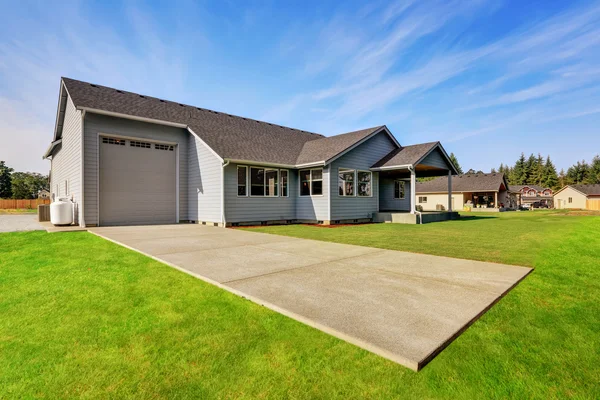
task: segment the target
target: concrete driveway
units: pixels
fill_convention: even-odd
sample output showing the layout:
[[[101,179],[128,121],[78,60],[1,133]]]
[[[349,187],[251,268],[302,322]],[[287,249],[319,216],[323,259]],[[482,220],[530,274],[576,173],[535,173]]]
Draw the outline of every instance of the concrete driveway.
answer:
[[[448,258],[286,237],[253,232],[196,225],[163,225],[159,226],[114,227],[91,228],[91,232],[148,255],[195,276],[415,370],[420,369],[508,291],[530,272],[529,268]]]
[[[38,218],[37,214],[9,214],[5,215],[0,215],[0,233],[3,232],[27,231],[36,230],[42,230],[44,229],[40,223],[38,222]]]

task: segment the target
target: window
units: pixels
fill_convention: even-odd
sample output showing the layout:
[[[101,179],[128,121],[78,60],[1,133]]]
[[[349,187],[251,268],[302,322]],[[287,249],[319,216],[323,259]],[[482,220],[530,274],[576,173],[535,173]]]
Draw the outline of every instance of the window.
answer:
[[[421,196],[423,197],[419,197],[419,203],[427,203],[427,197],[425,196]]]
[[[286,170],[280,170],[280,187],[281,193],[279,194],[283,197],[287,197],[288,195],[288,171]]]
[[[131,147],[146,148],[150,149],[151,148],[151,144],[147,142],[133,141],[134,140],[130,141],[130,145]]]
[[[319,169],[305,170],[299,170],[300,182],[300,196],[319,195],[323,195],[323,171],[320,167]]]
[[[359,197],[370,197],[372,193],[371,188],[372,190],[372,173],[369,171],[358,171],[357,175],[358,187],[357,193]]]
[[[355,196],[354,184],[355,170],[351,169],[340,168],[338,176],[338,190],[340,196]]]
[[[572,203],[572,197],[569,197],[568,199],[568,203]]]
[[[174,150],[174,146],[173,145],[155,144],[155,146],[154,148],[158,150],[172,151]]]
[[[278,196],[278,180],[279,182],[278,173],[279,171],[276,169],[265,169],[265,196],[273,197]]]
[[[237,186],[238,196],[247,196],[247,167],[245,166],[238,166],[237,169],[237,178],[238,176]]]
[[[405,199],[405,182],[403,181],[395,181],[394,186],[394,198],[397,199]]]
[[[250,167],[250,184],[251,188],[250,193],[251,196],[265,196],[265,172],[264,168],[258,168]]]
[[[125,146],[125,140],[112,138],[107,137],[103,137],[102,139],[102,143],[108,144],[112,144]]]

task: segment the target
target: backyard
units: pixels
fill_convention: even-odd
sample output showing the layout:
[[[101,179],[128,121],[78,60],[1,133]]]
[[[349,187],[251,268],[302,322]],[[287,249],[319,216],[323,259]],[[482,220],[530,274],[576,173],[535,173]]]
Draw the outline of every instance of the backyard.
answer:
[[[470,215],[460,220],[424,225],[375,224],[330,228],[297,225],[247,228],[269,233],[438,255],[535,267],[531,274],[420,372],[415,372],[182,273],[156,261],[85,232],[56,233],[28,232],[0,233],[0,398],[130,397],[135,398],[492,398],[549,398],[556,397],[599,398],[600,365],[600,216],[571,212],[542,211]]]

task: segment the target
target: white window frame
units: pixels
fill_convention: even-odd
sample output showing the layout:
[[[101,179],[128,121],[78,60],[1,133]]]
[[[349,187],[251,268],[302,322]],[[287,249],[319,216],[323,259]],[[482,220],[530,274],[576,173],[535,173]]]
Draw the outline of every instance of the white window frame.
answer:
[[[572,197],[568,197],[568,204],[572,204]]]
[[[236,188],[237,196],[240,197],[248,197],[249,195],[249,180],[248,176],[249,172],[249,167],[244,165],[238,165],[236,169]],[[240,195],[239,192],[239,185],[240,187],[239,180],[239,169],[241,168],[245,168],[245,195]]]
[[[269,198],[276,198],[280,197],[280,190],[281,185],[280,178],[280,169],[260,166],[254,166],[247,166],[247,196],[237,196],[240,197]],[[263,169],[263,195],[252,195],[251,190],[252,185],[251,182],[251,169]],[[276,171],[277,175],[277,183],[278,189],[274,195],[266,195],[267,182],[266,175],[267,171]],[[288,196],[289,194],[289,171],[288,173]],[[237,167],[245,167],[241,165]],[[236,177],[236,183],[237,181],[237,175]],[[237,183],[236,186],[237,189]]]
[[[280,173],[279,169],[273,168],[265,168],[264,171],[264,197],[279,197],[279,185]],[[278,189],[274,190],[274,195],[267,195],[267,176],[267,171],[275,171],[276,173],[276,177],[275,181]]]
[[[248,177],[249,185],[249,191],[248,193],[249,197],[256,197],[263,198],[268,196],[265,196],[265,183],[264,178],[265,180],[265,175],[266,167],[254,166],[249,166],[248,172],[249,174],[249,179]],[[253,168],[256,169],[262,169],[263,171],[263,195],[253,195],[252,192],[252,180],[251,182],[252,175],[251,171]]]
[[[363,170],[356,170],[355,179],[355,187],[356,197],[365,198],[369,198],[373,197],[373,174],[371,171]],[[369,189],[369,195],[360,195],[359,190],[358,191],[360,182],[358,178],[360,173],[368,173],[370,177],[369,184],[370,188]]]
[[[338,197],[356,197],[357,195],[357,170],[352,168],[350,168],[338,167],[337,182],[337,191]],[[352,172],[353,174],[353,188],[352,195],[342,194],[339,193],[340,175],[342,172],[347,173]],[[344,188],[343,192],[345,193],[345,185]]]
[[[320,197],[324,196],[325,190],[324,184],[322,187],[322,194],[318,195],[313,194],[312,185],[313,181],[313,171],[317,170],[321,170],[321,179],[316,181],[325,182],[324,175],[324,168],[313,168],[311,169],[302,169],[298,170],[298,197]],[[301,174],[304,171],[310,171],[309,178],[309,195],[301,195],[301,189],[302,185]],[[288,178],[289,180],[289,175]]]
[[[406,198],[406,182],[403,180],[395,180],[394,183],[394,189],[393,187],[394,193],[394,199],[401,200],[407,199]],[[399,193],[402,192],[402,197],[396,197],[396,184],[400,184],[401,183],[402,185],[402,191],[398,191]]]
[[[280,197],[289,197],[290,185],[290,175],[289,170],[285,169],[280,169],[279,172],[279,191]],[[284,195],[283,192],[282,176],[282,172],[286,172],[287,179],[286,184],[287,194]]]
[[[427,196],[419,196],[419,204],[427,204]]]

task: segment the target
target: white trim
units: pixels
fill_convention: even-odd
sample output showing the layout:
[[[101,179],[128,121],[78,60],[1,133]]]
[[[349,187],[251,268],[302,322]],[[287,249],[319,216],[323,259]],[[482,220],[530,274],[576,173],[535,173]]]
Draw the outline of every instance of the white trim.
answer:
[[[396,165],[392,166],[380,167],[370,168],[371,171],[384,171],[388,170],[405,169],[409,169],[409,171],[412,166],[413,168],[413,164],[405,164],[401,165]]]
[[[324,172],[324,167],[319,167],[317,168],[305,168],[298,171],[298,197],[323,197],[325,192],[324,183],[322,186],[322,194],[318,195],[312,194],[312,181],[313,183],[312,172],[314,170],[321,170],[322,177],[321,182],[325,183]],[[309,195],[302,195],[301,192],[302,183],[300,175],[301,171],[306,171],[310,171],[309,186]]]
[[[566,186],[560,189],[552,195],[553,197],[555,196],[567,188],[569,188],[569,187],[579,193],[587,197],[588,195],[576,189],[571,185],[566,185]],[[546,196],[544,197],[548,197],[550,196]]]
[[[81,227],[86,227],[85,218],[84,211],[85,213],[84,200],[84,178],[85,174],[84,172],[85,164],[84,159],[85,155],[84,153],[85,143],[84,120],[86,112],[82,110],[81,115],[81,132],[80,136],[81,142],[81,157],[80,180],[80,202],[79,209],[81,216],[78,222]]]
[[[225,168],[230,164],[229,160],[222,162],[221,175],[221,221],[222,227],[226,227],[225,205]],[[237,175],[236,177],[236,182],[237,184]],[[237,189],[237,185],[236,184],[236,189]]]
[[[236,191],[237,197],[248,197],[249,195],[249,181],[248,177],[249,173],[249,167],[246,165],[236,165]],[[241,168],[245,168],[245,195],[239,195],[239,171],[237,171]]]
[[[280,169],[279,172],[279,193],[280,197],[284,198],[289,197],[290,187],[290,170],[288,169]],[[282,195],[283,187],[281,179],[282,177],[280,172],[285,171],[287,175],[287,179],[286,184],[287,193],[286,195]]]
[[[300,168],[305,169],[313,167],[323,166],[327,165],[325,161],[319,161],[317,162],[301,164],[298,164],[290,167],[293,168]]]
[[[46,159],[50,157],[50,153],[54,150],[55,147],[62,143],[62,138],[51,142],[42,159]]]
[[[356,192],[356,197],[359,198],[372,198],[373,196],[373,172],[368,170],[361,170],[357,169],[356,172],[355,182]],[[368,196],[361,196],[358,189],[359,185],[359,181],[358,176],[360,172],[367,173],[369,173],[371,178],[370,179],[370,195]]]
[[[434,150],[439,148],[444,156],[449,166],[452,167],[452,170],[456,176],[458,173],[453,163],[450,159],[444,148],[442,147],[440,142],[437,142],[432,148],[419,159],[412,165],[417,165],[430,154],[434,151]]]
[[[175,144],[176,158],[176,219],[175,223],[178,224],[180,220],[180,169],[179,144]]]
[[[393,191],[394,189],[393,198],[395,200],[406,200],[406,180],[404,179],[394,179],[394,186]],[[397,182],[403,184],[403,197],[395,197],[395,186]]]
[[[337,193],[338,197],[345,198],[357,197],[356,188],[357,170],[354,168],[352,168],[338,167],[338,171],[336,176],[337,188]],[[341,170],[345,170],[346,173],[352,171],[353,175],[353,186],[352,195],[344,195],[339,193],[340,174],[342,173]],[[345,189],[344,187],[344,191],[345,193]]]
[[[194,136],[216,157],[222,162],[224,162],[224,159],[220,156],[205,142],[201,139],[199,135],[197,135],[189,126],[185,128]]]
[[[410,213],[412,214],[416,214],[416,172],[414,167],[413,167],[409,169],[411,174],[410,179],[410,188],[411,192],[410,201]]]
[[[295,169],[296,167],[297,166],[287,164],[267,163],[249,160],[244,160],[230,159],[228,158],[229,161],[236,164],[256,165],[261,165],[265,167],[281,168],[288,169]]]
[[[249,191],[248,192],[248,197],[265,198],[278,198],[280,193],[280,189],[279,187],[280,183],[279,181],[280,177],[280,173],[278,168],[268,167],[269,166],[264,166],[248,165],[248,171],[249,175],[248,184]],[[251,187],[252,185],[251,180],[252,174],[251,176],[250,172],[252,168],[257,169],[262,169],[263,171],[264,182],[263,183],[263,195],[251,195]],[[266,176],[267,170],[273,171],[277,171],[277,194],[274,196],[266,195],[266,189],[267,185]],[[289,179],[289,172],[288,174],[288,181]],[[288,191],[289,189],[289,183],[288,185]],[[239,196],[242,197],[244,196]]]
[[[76,108],[79,110],[85,110],[86,112],[91,113],[121,118],[162,125],[177,127],[186,129],[189,127],[185,124],[172,122],[136,116],[114,112],[97,109],[86,107],[81,107],[81,106]]]

